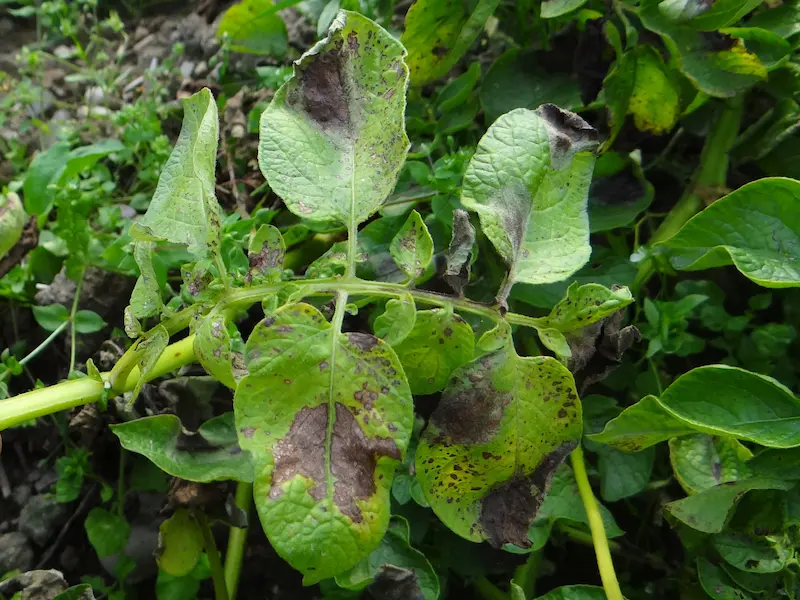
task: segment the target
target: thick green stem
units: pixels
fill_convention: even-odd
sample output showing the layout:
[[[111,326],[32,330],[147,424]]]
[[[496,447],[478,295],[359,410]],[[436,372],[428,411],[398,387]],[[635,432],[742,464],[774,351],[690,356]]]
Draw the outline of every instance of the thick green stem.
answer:
[[[106,389],[109,372],[102,375],[103,383],[87,377],[63,382],[52,386],[31,391],[0,402],[0,431],[12,427],[29,420],[99,400]],[[193,346],[194,336],[192,335],[167,347],[151,372],[147,374],[146,380],[152,380],[195,361]],[[121,391],[129,391],[134,388],[139,378],[139,368],[134,368],[126,379]]]
[[[710,191],[722,188],[726,185],[729,161],[728,155],[738,134],[743,110],[743,98],[739,96],[724,103],[717,117],[712,123],[701,154],[699,165],[692,182],[677,203],[670,211],[649,240],[650,247],[668,239],[677,233],[688,220],[703,209]],[[651,257],[641,262],[632,287],[634,293],[642,288],[656,272],[655,260]]]
[[[596,555],[597,563],[603,586],[608,600],[624,600],[615,572],[608,542],[598,504],[591,488],[586,469],[582,449],[580,445],[571,453],[571,460],[575,477],[588,520]]]
[[[526,598],[533,598],[535,591],[535,584],[538,577],[540,567],[543,556],[543,551],[541,549],[530,553],[526,562],[515,569],[513,580],[522,590]]]
[[[473,581],[473,585],[477,591],[484,600],[508,600],[507,595],[501,590],[484,577],[483,578],[479,578]]]
[[[212,574],[212,579],[214,587],[216,600],[229,600],[225,577],[220,555],[212,531],[205,514],[200,510],[195,513],[195,517],[200,526],[203,535],[206,553],[207,553]]]
[[[235,600],[245,551],[248,529],[230,526],[229,536],[224,565],[224,575],[226,586],[230,600]],[[238,482],[235,501],[237,507],[248,515],[248,520],[253,498],[253,492],[252,483]]]

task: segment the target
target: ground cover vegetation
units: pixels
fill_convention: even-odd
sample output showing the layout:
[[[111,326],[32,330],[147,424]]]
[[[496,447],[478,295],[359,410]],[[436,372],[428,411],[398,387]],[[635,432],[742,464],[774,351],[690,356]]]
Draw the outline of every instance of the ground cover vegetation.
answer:
[[[800,225],[799,4],[750,0],[517,0],[253,0],[194,3],[0,0],[0,311],[0,599],[244,598],[566,600],[799,598],[800,364]]]

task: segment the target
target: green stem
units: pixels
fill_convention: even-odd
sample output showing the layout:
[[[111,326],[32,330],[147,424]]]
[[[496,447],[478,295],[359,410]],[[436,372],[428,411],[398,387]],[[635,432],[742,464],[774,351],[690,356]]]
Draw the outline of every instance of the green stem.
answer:
[[[224,575],[226,586],[230,600],[235,600],[245,551],[248,529],[230,526],[228,545],[226,551],[224,570]],[[248,520],[253,498],[253,488],[251,483],[238,482],[235,500],[236,506],[248,515]]]
[[[48,387],[30,391],[0,402],[0,431],[36,418],[99,400],[108,386],[109,372],[102,375],[103,383],[87,377],[67,381]],[[194,336],[192,335],[167,347],[162,354],[152,371],[146,375],[147,382],[195,361],[195,356],[193,346]],[[131,391],[139,380],[139,370],[136,366],[130,373],[121,387],[121,391]]]
[[[535,591],[535,585],[539,572],[540,565],[543,557],[543,552],[541,549],[530,553],[526,562],[515,569],[513,580],[523,591],[526,599],[533,598]]]
[[[690,218],[702,210],[709,190],[721,188],[726,184],[729,161],[728,155],[739,131],[743,109],[743,98],[739,96],[724,103],[717,117],[712,123],[701,154],[700,163],[693,180],[677,203],[666,216],[649,241],[650,246],[666,240],[676,234]],[[643,287],[656,272],[656,262],[651,256],[640,263],[632,288],[634,293]]]
[[[586,469],[582,449],[580,445],[571,453],[571,460],[575,477],[588,520],[596,555],[597,563],[603,586],[608,600],[624,600],[615,572],[608,542],[598,504],[591,488]]]
[[[474,580],[473,585],[476,590],[484,600],[509,600],[506,594],[486,578],[482,577]]]
[[[70,325],[70,321],[68,320],[61,324],[43,341],[33,350],[27,355],[19,361],[20,366],[24,366],[39,354],[43,350]],[[6,376],[10,376],[10,371],[5,371],[0,377],[0,383],[4,380]]]
[[[199,509],[194,515],[201,528],[212,574],[212,579],[214,587],[216,600],[229,600],[225,577],[220,555],[212,531],[205,514]]]
[[[124,517],[124,506],[125,484],[124,469],[125,471],[125,459],[126,453],[124,448],[120,447],[119,469],[117,491],[117,512],[120,517]]]
[[[70,357],[70,364],[68,374],[68,376],[72,374],[75,365],[76,351],[76,333],[75,318],[78,306],[84,276],[83,271],[76,287],[70,314],[71,334]]]

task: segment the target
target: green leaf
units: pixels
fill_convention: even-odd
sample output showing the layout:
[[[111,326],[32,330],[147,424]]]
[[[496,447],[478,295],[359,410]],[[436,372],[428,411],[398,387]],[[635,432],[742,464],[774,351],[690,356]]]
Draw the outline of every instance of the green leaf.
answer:
[[[206,555],[202,554],[198,562],[190,573],[183,577],[174,577],[163,571],[159,571],[155,587],[157,600],[196,600],[198,596],[198,592],[202,581],[211,577],[211,570]]]
[[[248,253],[249,269],[245,280],[248,285],[263,283],[274,283],[280,280],[286,251],[286,246],[278,228],[268,224],[261,226],[251,238],[248,245]]]
[[[586,4],[587,0],[545,0],[541,6],[541,16],[543,19],[547,19],[559,17],[574,11]]]
[[[607,148],[611,145],[624,124],[626,115],[632,116],[634,124],[638,130],[658,135],[662,135],[671,131],[677,122],[681,109],[679,83],[671,70],[667,68],[657,50],[647,45],[637,45],[622,56],[604,81],[611,132],[609,139],[605,144]]]
[[[227,9],[219,25],[217,32],[218,37],[229,36],[232,42],[231,49],[236,52],[272,56],[278,58],[283,57],[288,49],[288,39],[286,26],[275,5],[271,0],[245,0]]]
[[[416,321],[416,310],[413,298],[410,294],[405,294],[398,298],[387,301],[384,312],[375,319],[373,328],[376,336],[382,339],[391,346],[396,347],[412,332]]]
[[[712,31],[726,27],[735,23],[761,4],[763,0],[715,0],[709,3],[702,0],[662,0],[659,4],[659,10],[670,19],[679,22],[686,22],[692,27],[699,30]]]
[[[603,500],[609,502],[613,502],[636,495],[647,487],[652,473],[655,457],[655,451],[651,448],[635,453],[625,453],[615,449],[601,446],[599,454],[598,467],[601,478],[600,492]]]
[[[542,319],[544,324],[561,332],[575,331],[602,320],[629,305],[633,302],[633,298],[628,288],[610,289],[598,284],[588,284],[580,285],[574,282],[567,290],[564,298],[551,310],[550,314]]]
[[[455,110],[469,100],[472,93],[480,78],[481,72],[481,63],[476,61],[471,63],[469,69],[464,73],[443,86],[440,90],[437,97],[437,110],[441,113],[445,113]]]
[[[800,210],[800,181],[782,178],[765,178],[745,185],[715,202],[688,221],[678,233],[656,247],[668,250],[668,257],[673,267],[680,270],[697,270],[732,264],[747,277],[761,286],[775,288],[800,286],[800,219],[797,215]]]
[[[248,482],[253,480],[253,469],[249,453],[240,449],[233,421],[233,413],[229,412],[207,421],[195,433],[185,430],[177,416],[168,414],[157,415],[111,426],[112,432],[118,437],[123,448],[143,455],[164,471],[175,477],[191,481],[204,483],[213,481],[234,480]]]
[[[470,325],[449,307],[422,311],[417,312],[413,329],[394,349],[403,367],[413,394],[431,394],[443,389],[453,371],[473,358],[474,354],[474,335]]]
[[[411,282],[422,276],[432,259],[433,255],[433,241],[427,227],[416,210],[412,210],[406,222],[390,243],[390,253],[402,272],[406,274]]]
[[[348,227],[350,236],[355,236],[356,227],[374,213],[393,189],[409,145],[404,123],[405,100],[408,77],[404,47],[386,31],[361,15],[340,10],[327,35],[296,62],[293,78],[280,88],[262,115],[260,129],[259,162],[262,172],[273,189],[295,215],[314,221],[335,221]]]
[[[463,296],[463,289],[469,282],[476,232],[469,219],[469,214],[461,209],[455,209],[453,213],[453,222],[451,239],[446,256],[446,266],[443,277],[458,296]]]
[[[95,597],[92,588],[89,584],[80,584],[69,588],[53,597],[52,600],[95,600]]]
[[[671,438],[694,433],[694,429],[671,415],[661,406],[656,397],[647,395],[635,404],[627,408],[617,417],[609,421],[602,432],[587,436],[590,441],[609,445],[617,449],[628,452],[638,452]]]
[[[143,386],[149,373],[155,366],[159,358],[169,343],[169,333],[163,325],[159,325],[147,333],[144,337],[140,337],[132,348],[137,365],[139,369],[139,378],[132,392],[131,403],[137,398],[142,386]]]
[[[101,159],[113,153],[122,151],[127,148],[121,141],[114,139],[106,139],[87,146],[78,147],[69,152],[66,163],[63,168],[50,183],[55,183],[59,186],[64,186],[69,180],[78,175],[88,171]]]
[[[388,529],[379,546],[353,568],[346,572],[336,576],[336,584],[346,589],[361,590],[368,586],[374,597],[383,598],[380,592],[386,587],[398,594],[398,588],[403,590],[404,598],[412,599],[439,600],[440,588],[438,575],[424,554],[411,546],[409,539],[409,524],[403,517],[393,516]]]
[[[718,533],[722,531],[734,506],[738,503],[742,496],[751,490],[766,489],[786,490],[794,486],[794,482],[787,482],[776,479],[763,477],[756,477],[749,479],[736,481],[710,488],[704,491],[686,498],[666,504],[665,508],[672,516],[694,529],[707,533]]]
[[[534,109],[541,105],[550,103],[568,110],[575,110],[583,106],[576,76],[563,73],[545,71],[541,66],[541,55],[536,52],[512,49],[500,56],[488,70],[481,85],[480,96],[481,103],[487,115],[487,122],[492,122],[504,114],[518,108]]]
[[[0,194],[0,257],[4,257],[9,250],[15,245],[21,236],[26,220],[26,214],[18,195],[12,192],[5,195]]]
[[[566,279],[587,262],[590,254],[587,197],[595,157],[590,151],[596,146],[597,132],[576,115],[564,112],[552,105],[545,105],[534,111],[518,109],[504,115],[494,123],[480,141],[464,175],[461,202],[468,209],[478,213],[483,230],[510,268],[507,283],[500,299],[504,299],[514,282],[549,283]]]
[[[496,547],[513,544],[521,548],[529,548],[528,530],[547,493],[553,472],[579,442],[582,431],[581,408],[571,373],[557,361],[549,357],[518,357],[509,335],[505,347],[476,359],[454,372],[416,450],[416,474],[432,509],[445,525],[462,537],[476,542],[486,540]]]
[[[542,596],[538,596],[535,600],[606,600],[605,593],[601,587],[586,585],[573,585],[569,586],[563,586],[555,589]]]
[[[96,506],[88,513],[84,525],[88,539],[100,558],[110,556],[122,552],[128,540],[130,533],[130,525],[123,517]]]
[[[65,322],[69,320],[70,316],[68,309],[64,306],[60,304],[51,304],[44,306],[33,306],[32,311],[35,319],[39,326],[48,331],[54,331]]]
[[[219,135],[219,127],[216,103],[210,91],[206,88],[183,101],[184,115],[180,136],[161,173],[156,190],[146,213],[139,222],[156,237],[174,243],[187,245],[190,252],[198,258],[206,257],[209,249],[216,251],[219,245],[220,209],[215,196],[215,175],[217,144]]]
[[[686,25],[677,24],[659,11],[659,0],[643,0],[638,11],[644,27],[661,35],[672,56],[677,59],[679,68],[699,90],[710,96],[728,98],[735,96],[767,77],[767,71],[756,55],[749,51],[745,43],[716,33],[706,34]]]
[[[247,342],[246,353],[249,375],[241,380],[235,396],[236,425],[242,447],[252,453],[255,466],[254,497],[264,530],[276,551],[295,568],[304,573],[307,585],[350,569],[369,554],[381,541],[389,524],[389,499],[393,475],[408,445],[413,425],[412,397],[399,362],[388,343],[365,333],[342,333],[325,320],[321,313],[306,303],[283,306],[256,325]],[[265,398],[280,398],[281,402],[265,402]]]
[[[769,7],[752,16],[747,22],[747,26],[764,29],[771,31],[785,38],[791,38],[800,32],[800,3],[793,1],[789,1],[773,7]]]
[[[159,529],[159,546],[156,552],[156,558],[159,568],[172,576],[179,577],[188,575],[195,567],[203,552],[204,542],[202,530],[200,526],[187,509],[177,509],[171,517],[162,523]]]
[[[663,393],[659,400],[661,407],[691,428],[711,434],[728,435],[769,447],[786,448],[800,445],[800,401],[784,386],[772,378],[738,368],[722,365],[711,365],[694,369],[678,377]]]
[[[783,570],[793,553],[791,548],[777,540],[738,532],[724,532],[713,536],[713,546],[727,563],[740,570],[757,573],[775,573]]]
[[[401,40],[409,52],[408,62],[412,81],[415,86],[421,86],[434,81],[446,75],[470,47],[499,3],[499,0],[479,0],[472,13],[469,13],[467,5],[459,0],[417,0],[409,9],[406,15],[405,28]]]
[[[237,381],[246,374],[242,353],[235,350],[231,336],[228,330],[229,325],[223,314],[215,313],[204,318],[195,330],[195,337],[193,348],[198,360],[207,373],[228,387],[235,390],[237,386]]]
[[[23,186],[23,198],[26,212],[42,217],[47,214],[52,207],[55,199],[55,191],[49,188],[50,184],[58,175],[66,165],[70,151],[69,145],[64,142],[59,142],[34,157],[26,171]]]
[[[700,556],[697,560],[697,565],[698,577],[702,587],[712,600],[750,600],[751,596],[739,589],[723,569],[713,564],[704,558]]]
[[[748,50],[755,54],[769,71],[782,65],[785,57],[791,53],[792,49],[791,44],[776,33],[755,27],[730,27],[720,30],[721,33],[743,41]]]
[[[157,315],[163,310],[163,302],[157,276],[153,264],[153,258],[154,248],[151,236],[135,222],[130,231],[135,240],[133,250],[133,255],[139,269],[139,274],[130,298],[129,313],[131,318],[130,327],[126,328],[129,336],[138,331],[137,320]]]
[[[512,580],[510,583],[509,592],[510,596],[510,600],[527,600],[525,594],[524,590]]]
[[[97,313],[89,310],[80,310],[75,313],[74,325],[77,332],[83,334],[94,333],[100,331],[108,325]]]
[[[669,440],[670,458],[676,478],[687,493],[691,494],[701,492],[714,486],[748,477],[750,471],[745,463],[753,454],[733,438],[712,436],[705,434],[695,434]]]

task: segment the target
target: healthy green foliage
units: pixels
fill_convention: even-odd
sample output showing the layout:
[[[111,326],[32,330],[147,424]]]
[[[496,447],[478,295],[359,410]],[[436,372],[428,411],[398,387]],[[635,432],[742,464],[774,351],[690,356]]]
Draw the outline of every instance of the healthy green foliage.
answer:
[[[203,535],[199,525],[187,509],[179,509],[168,519],[161,524],[159,531],[159,547],[157,551],[157,561],[160,569],[172,576],[179,577],[188,575],[195,567],[202,553],[204,545]]]
[[[19,198],[20,197],[12,192],[7,195],[0,195],[0,256],[5,255],[17,242],[21,236],[25,221],[25,211]]]

